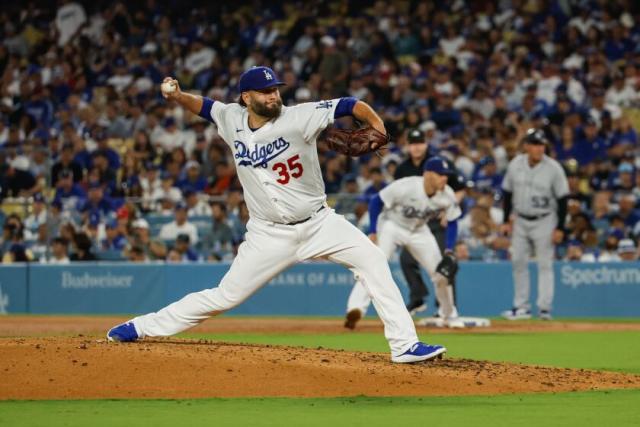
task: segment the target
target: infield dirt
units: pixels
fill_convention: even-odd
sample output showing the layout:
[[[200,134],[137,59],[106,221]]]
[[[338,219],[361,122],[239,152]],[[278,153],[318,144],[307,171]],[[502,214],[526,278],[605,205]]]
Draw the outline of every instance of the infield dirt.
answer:
[[[96,333],[123,319],[103,318],[4,317],[0,319],[0,384],[0,399],[60,399],[248,397],[262,396],[319,397],[364,395],[371,396],[424,396],[485,395],[534,392],[551,392],[623,388],[640,388],[640,376],[620,373],[546,367],[445,358],[434,362],[409,365],[390,364],[388,354],[263,345],[234,344],[212,341],[173,339],[151,340],[128,344],[109,343]],[[278,332],[334,332],[340,330],[334,321],[314,321],[290,319],[256,320],[221,318],[206,323],[193,331]],[[638,324],[594,324],[594,329],[637,330]],[[375,321],[367,321],[362,325],[364,329],[378,330],[381,326]],[[572,326],[558,322],[556,327],[563,331]],[[68,334],[64,336],[35,337],[50,333]],[[504,328],[516,327],[505,323]]]

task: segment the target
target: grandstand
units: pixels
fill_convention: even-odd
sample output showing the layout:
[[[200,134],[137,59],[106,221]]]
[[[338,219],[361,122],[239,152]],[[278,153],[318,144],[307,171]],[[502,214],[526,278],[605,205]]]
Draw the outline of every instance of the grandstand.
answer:
[[[351,95],[370,103],[382,117],[393,138],[391,146],[381,157],[346,158],[318,145],[329,203],[364,230],[367,226],[367,198],[393,180],[397,167],[410,156],[409,150],[438,152],[449,158],[468,181],[458,248],[459,258],[490,261],[509,258],[508,240],[498,232],[502,220],[500,182],[508,161],[519,152],[521,138],[529,127],[541,127],[551,142],[549,153],[565,166],[571,187],[567,240],[558,248],[557,259],[584,261],[636,261],[640,234],[640,155],[637,130],[640,123],[640,4],[627,1],[470,1],[447,2],[382,1],[240,2],[225,5],[193,1],[107,2],[31,2],[29,8],[4,3],[0,17],[0,221],[3,225],[0,248],[3,263],[25,261],[55,263],[89,260],[212,262],[231,260],[246,230],[248,214],[229,150],[212,125],[163,100],[158,87],[164,76],[176,76],[183,89],[227,103],[237,100],[237,80],[242,71],[256,64],[272,66],[287,84],[280,90],[285,105]],[[409,147],[408,133],[417,128],[425,135],[419,149]]]

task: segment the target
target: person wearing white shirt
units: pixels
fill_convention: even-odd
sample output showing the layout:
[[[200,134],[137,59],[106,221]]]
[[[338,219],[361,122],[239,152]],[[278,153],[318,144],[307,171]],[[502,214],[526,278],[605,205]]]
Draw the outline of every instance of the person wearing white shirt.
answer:
[[[48,260],[42,259],[43,263],[63,265],[71,263],[68,254],[68,242],[65,238],[61,237],[57,237],[53,239],[51,249],[51,255]]]
[[[160,231],[159,237],[164,240],[175,240],[179,234],[186,234],[190,237],[190,242],[195,245],[198,241],[198,232],[196,226],[187,220],[187,205],[181,202],[175,207],[175,220],[163,226]]]
[[[212,211],[210,206],[206,202],[199,198],[198,194],[195,190],[191,189],[186,189],[183,194],[184,196],[188,211],[188,217],[197,216],[211,216]]]

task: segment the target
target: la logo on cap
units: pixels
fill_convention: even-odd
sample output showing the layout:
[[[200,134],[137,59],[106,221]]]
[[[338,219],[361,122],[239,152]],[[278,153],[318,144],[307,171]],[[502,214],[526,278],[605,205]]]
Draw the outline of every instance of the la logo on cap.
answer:
[[[265,75],[265,79],[267,80],[271,80],[273,79],[272,75],[266,70],[263,70],[263,71]]]

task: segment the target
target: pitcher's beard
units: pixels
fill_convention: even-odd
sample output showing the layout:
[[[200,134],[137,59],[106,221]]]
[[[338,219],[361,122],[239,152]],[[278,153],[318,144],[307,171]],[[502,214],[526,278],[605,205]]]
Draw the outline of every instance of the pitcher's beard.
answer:
[[[258,115],[272,119],[277,117],[280,115],[282,106],[282,101],[279,100],[275,102],[275,105],[268,107],[264,104],[255,103],[252,105],[254,113],[258,114]]]

